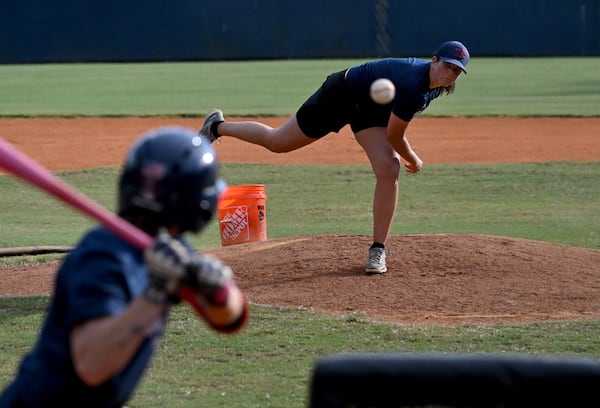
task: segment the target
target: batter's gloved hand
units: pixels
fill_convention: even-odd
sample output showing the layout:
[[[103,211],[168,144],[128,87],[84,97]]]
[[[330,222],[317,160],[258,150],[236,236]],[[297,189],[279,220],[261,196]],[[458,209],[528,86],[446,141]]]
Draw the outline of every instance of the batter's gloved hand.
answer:
[[[153,245],[144,252],[144,259],[148,269],[150,281],[148,287],[144,293],[145,298],[154,303],[161,304],[175,304],[180,302],[179,292],[186,276],[186,272],[192,261],[192,255],[182,242],[170,236],[166,230],[161,230],[158,235]]]
[[[186,284],[197,291],[206,301],[214,305],[223,305],[227,299],[226,297],[227,291],[223,291],[227,283],[233,281],[233,273],[230,267],[226,265],[216,258],[208,254],[194,254],[193,259],[188,268],[187,275]]]

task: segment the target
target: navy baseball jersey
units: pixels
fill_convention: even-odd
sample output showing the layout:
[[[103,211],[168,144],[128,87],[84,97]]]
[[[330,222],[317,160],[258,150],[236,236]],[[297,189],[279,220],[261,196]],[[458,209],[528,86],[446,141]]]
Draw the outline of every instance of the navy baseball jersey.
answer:
[[[414,58],[387,58],[380,60],[367,62],[363,64],[349,69],[346,75],[346,84],[352,94],[357,107],[360,112],[385,117],[391,112],[407,122],[413,119],[415,115],[425,110],[432,100],[440,96],[444,88],[429,89],[429,70],[431,65],[430,61]],[[394,83],[396,90],[395,98],[390,104],[382,105],[376,104],[370,97],[369,89],[372,82],[380,78],[388,78]]]
[[[112,407],[122,406],[130,397],[141,378],[156,347],[164,332],[166,315],[157,321],[131,362],[118,374],[97,387],[90,387],[81,382],[74,370],[70,347],[69,334],[75,326],[88,320],[122,312],[132,300],[144,291],[148,283],[148,275],[143,259],[143,252],[131,246],[104,228],[95,228],[88,233],[77,247],[65,259],[56,276],[55,289],[42,330],[36,345],[23,360],[17,377],[0,400],[0,407],[11,406],[15,401],[23,402],[29,406],[61,406]]]

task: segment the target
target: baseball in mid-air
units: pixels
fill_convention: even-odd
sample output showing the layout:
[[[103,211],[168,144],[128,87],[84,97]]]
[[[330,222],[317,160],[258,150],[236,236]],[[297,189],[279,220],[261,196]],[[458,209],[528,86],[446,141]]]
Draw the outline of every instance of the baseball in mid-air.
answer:
[[[370,87],[370,95],[374,102],[382,105],[390,103],[394,99],[395,95],[395,87],[391,80],[384,78],[380,78],[374,81],[373,81]]]

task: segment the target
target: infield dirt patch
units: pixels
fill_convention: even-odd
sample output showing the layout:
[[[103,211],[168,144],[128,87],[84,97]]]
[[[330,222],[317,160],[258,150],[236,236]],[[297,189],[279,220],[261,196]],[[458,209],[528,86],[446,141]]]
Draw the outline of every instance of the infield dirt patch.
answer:
[[[482,235],[443,235],[394,235],[388,242],[388,273],[378,276],[368,276],[362,273],[370,237],[341,235],[295,237],[207,250],[231,264],[241,285],[253,303],[304,307],[335,314],[360,314],[377,320],[401,323],[451,324],[513,322],[590,318],[600,318],[600,251],[514,238]],[[471,163],[574,161],[596,161],[600,159],[600,118],[417,118],[408,130],[411,143],[425,163]],[[121,164],[130,145],[142,133],[157,126],[176,125],[198,128],[201,120],[176,118],[89,118],[41,119],[0,119],[3,137],[52,170],[80,169]],[[347,127],[338,134],[333,134],[299,151],[280,155],[228,138],[215,146],[222,163],[241,162],[284,164],[332,164],[369,163]],[[0,295],[49,294],[57,265],[27,266],[27,270],[0,267]],[[258,118],[275,126],[284,122],[287,118]]]

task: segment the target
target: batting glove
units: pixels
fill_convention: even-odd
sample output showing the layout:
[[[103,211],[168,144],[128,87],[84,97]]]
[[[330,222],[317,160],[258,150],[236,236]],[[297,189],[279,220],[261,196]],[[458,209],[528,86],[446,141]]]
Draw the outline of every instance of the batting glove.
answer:
[[[226,287],[227,283],[233,280],[233,274],[231,268],[209,254],[194,254],[192,263],[188,266],[186,283],[196,290],[207,301],[215,305],[223,305],[226,301],[226,291],[220,290]]]
[[[148,287],[144,293],[145,298],[154,303],[159,304],[175,304],[180,302],[179,293],[189,267],[192,263],[192,256],[188,248],[180,241],[170,236],[166,230],[161,230],[153,245],[144,252],[144,259],[148,269],[150,281]]]

